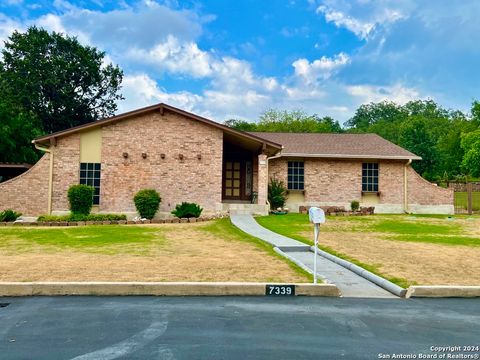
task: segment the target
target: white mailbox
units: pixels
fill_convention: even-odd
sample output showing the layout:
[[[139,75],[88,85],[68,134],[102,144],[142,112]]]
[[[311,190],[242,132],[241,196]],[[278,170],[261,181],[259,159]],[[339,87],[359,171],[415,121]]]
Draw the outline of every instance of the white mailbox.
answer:
[[[317,224],[321,224],[325,223],[325,216],[324,212],[321,208],[315,207],[311,207],[309,210],[309,219],[311,223]]]

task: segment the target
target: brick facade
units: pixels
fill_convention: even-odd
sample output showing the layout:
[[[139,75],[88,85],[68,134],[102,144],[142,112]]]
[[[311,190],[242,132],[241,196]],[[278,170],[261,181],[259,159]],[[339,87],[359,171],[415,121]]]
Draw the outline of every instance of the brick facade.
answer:
[[[180,202],[185,201],[198,203],[207,211],[223,210],[222,198],[223,129],[187,117],[179,113],[170,111],[152,111],[104,125],[101,129],[101,161],[100,212],[135,213],[133,198],[138,189],[155,188],[162,197],[160,212],[169,212]],[[306,158],[304,162],[305,178],[305,191],[290,191],[289,197],[296,207],[292,207],[292,211],[298,210],[298,205],[333,205],[349,207],[352,200],[367,201],[362,195],[362,160]],[[11,208],[28,216],[47,213],[48,192],[49,154],[45,154],[39,162],[27,172],[0,185],[0,209]],[[69,186],[79,183],[80,145],[81,133],[76,132],[58,138],[53,150],[53,178],[52,209],[54,213],[67,212],[69,208],[67,193]],[[405,161],[381,160],[379,164],[379,196],[373,195],[377,212],[404,212],[404,179]],[[411,211],[423,211],[428,207],[428,211],[448,212],[453,210],[453,191],[437,187],[424,180],[409,166],[408,171],[408,201]],[[258,205],[267,202],[267,179],[274,177],[283,181],[287,185],[287,163],[290,158],[276,158],[266,162],[267,154],[253,155],[253,190],[258,193]]]
[[[166,112],[163,116],[158,113],[146,114],[140,119],[133,118],[102,128],[102,166],[100,204],[100,210],[107,212],[135,212],[133,198],[138,189],[153,188],[160,192],[162,199],[160,211],[171,211],[180,201],[195,202],[212,212],[221,201],[223,132],[220,130],[173,113]],[[128,153],[128,159],[121,156],[124,152]],[[142,153],[148,154],[146,158],[142,158]]]
[[[332,205],[349,207],[351,200],[357,200],[362,202],[362,160],[302,159],[277,158],[269,161],[269,178],[275,178],[284,182],[286,187],[288,183],[287,173],[289,160],[297,160],[304,161],[305,183],[305,191],[290,191],[288,196],[294,199],[290,203],[294,212],[299,205]],[[378,161],[379,167],[379,194],[376,206],[379,212],[404,212],[404,174],[405,162],[399,161],[388,161]],[[409,166],[408,171],[408,205],[412,204],[412,211],[423,211],[429,205],[433,213],[436,209],[445,213],[453,209],[453,191],[439,187],[426,181]]]
[[[48,186],[49,164],[50,155],[48,153],[43,155],[41,159],[31,168],[26,172],[14,178],[0,184],[0,211],[9,208],[21,213],[25,216],[34,216],[46,213],[48,205]]]

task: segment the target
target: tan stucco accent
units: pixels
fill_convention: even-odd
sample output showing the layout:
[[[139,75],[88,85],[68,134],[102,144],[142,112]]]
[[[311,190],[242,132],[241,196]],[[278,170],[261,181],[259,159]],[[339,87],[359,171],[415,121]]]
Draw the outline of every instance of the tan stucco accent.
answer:
[[[101,163],[101,142],[102,144],[101,128],[97,128],[80,134],[80,162],[97,163]]]
[[[361,201],[362,205],[369,205],[378,204],[379,202],[379,196],[375,193],[363,193],[362,196]]]

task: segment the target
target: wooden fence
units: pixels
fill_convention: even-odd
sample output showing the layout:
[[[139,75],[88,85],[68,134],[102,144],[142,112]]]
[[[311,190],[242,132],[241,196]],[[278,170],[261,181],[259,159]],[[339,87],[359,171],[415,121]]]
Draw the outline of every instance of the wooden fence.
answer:
[[[467,214],[480,213],[480,182],[471,182],[469,183],[450,183],[448,188],[453,188],[454,192],[454,205],[456,214]]]

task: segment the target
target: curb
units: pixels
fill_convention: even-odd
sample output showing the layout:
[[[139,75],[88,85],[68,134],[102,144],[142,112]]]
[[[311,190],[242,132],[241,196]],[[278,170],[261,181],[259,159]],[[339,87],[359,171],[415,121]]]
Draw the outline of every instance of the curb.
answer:
[[[322,256],[346,268],[360,276],[386,290],[399,297],[405,297],[407,290],[379,276],[374,274],[367,270],[350,262],[335,256],[317,248],[317,253]],[[314,252],[314,246],[310,246],[310,251]]]
[[[33,296],[62,296],[71,295],[100,296],[130,296],[134,295],[153,296],[265,296],[267,292],[267,285],[290,285],[295,287],[295,296],[317,296],[336,297],[340,295],[338,288],[332,284],[308,284],[304,283],[294,284],[252,283],[230,282],[1,282],[0,287],[0,297]]]
[[[407,289],[406,298],[415,297],[441,298],[452,297],[461,297],[463,298],[480,297],[480,286],[448,286],[411,286]]]

